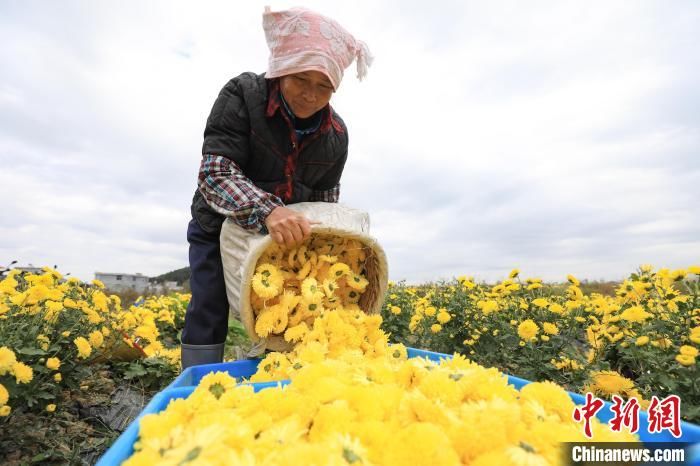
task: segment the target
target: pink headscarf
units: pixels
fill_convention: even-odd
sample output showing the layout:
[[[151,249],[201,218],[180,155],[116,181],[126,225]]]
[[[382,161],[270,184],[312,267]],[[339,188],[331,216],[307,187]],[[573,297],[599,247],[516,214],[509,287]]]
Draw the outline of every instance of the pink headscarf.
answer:
[[[361,80],[365,77],[373,59],[366,44],[356,39],[334,20],[305,8],[297,7],[284,11],[272,12],[267,5],[263,14],[263,26],[270,51],[269,64],[266,78],[272,78],[305,71],[314,70],[322,72],[327,75],[335,90],[339,86],[345,69],[357,58],[357,77]]]

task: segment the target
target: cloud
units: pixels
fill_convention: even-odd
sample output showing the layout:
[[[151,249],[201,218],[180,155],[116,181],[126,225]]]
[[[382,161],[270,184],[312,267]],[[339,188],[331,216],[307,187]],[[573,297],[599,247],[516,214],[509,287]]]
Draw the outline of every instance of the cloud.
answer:
[[[700,182],[700,121],[696,110],[700,105],[700,56],[694,52],[700,7],[692,2],[606,5],[605,10],[577,2],[442,2],[433,9],[418,2],[311,3],[307,5],[335,18],[368,44],[376,58],[366,80],[357,82],[352,64],[332,102],[350,129],[350,155],[341,184],[341,201],[370,212],[373,233],[388,252],[392,279],[429,280],[467,274],[490,280],[504,277],[513,266],[550,280],[562,280],[568,272],[583,278],[621,278],[643,262],[668,267],[686,267],[700,256],[697,186]],[[29,1],[0,4],[0,137],[0,197],[4,200],[0,226],[0,264],[17,258],[21,263],[56,264],[87,280],[96,270],[158,274],[187,264],[186,229],[199,161],[205,120],[221,87],[241,71],[265,71],[267,51],[261,26],[262,2],[229,3],[151,2],[145,3],[63,2],[59,5]]]

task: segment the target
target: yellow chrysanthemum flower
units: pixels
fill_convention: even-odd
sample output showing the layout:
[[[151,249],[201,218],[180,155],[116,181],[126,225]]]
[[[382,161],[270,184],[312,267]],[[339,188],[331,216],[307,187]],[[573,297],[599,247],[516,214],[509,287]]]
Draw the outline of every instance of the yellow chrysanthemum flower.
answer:
[[[542,328],[545,333],[549,335],[556,335],[559,333],[559,329],[556,324],[548,322],[545,322],[542,324]]]
[[[297,279],[302,280],[306,278],[309,274],[311,271],[313,263],[310,260],[305,263],[299,271],[296,276]]]
[[[196,392],[204,392],[211,395],[218,400],[230,390],[236,387],[236,379],[225,372],[218,371],[216,372],[210,373],[204,376],[197,387]]]
[[[309,327],[303,322],[300,324],[289,328],[285,331],[284,336],[285,340],[291,342],[295,342],[301,340],[309,331]]]
[[[356,304],[360,301],[361,293],[357,290],[350,288],[348,288],[343,292],[344,304]]]
[[[323,255],[323,254],[318,256],[318,260],[324,262],[325,262],[333,264],[337,262],[338,261],[338,257],[337,256],[329,255]]]
[[[682,269],[678,269],[673,271],[670,276],[671,280],[675,281],[679,281],[685,278],[687,274],[687,271]]]
[[[65,298],[63,301],[63,306],[66,308],[75,309],[79,309],[79,307],[78,303],[74,300],[70,298]]]
[[[568,275],[567,276],[567,281],[573,285],[578,287],[580,286],[580,282],[577,278],[570,274]]]
[[[92,348],[88,340],[83,337],[76,337],[73,341],[77,348],[78,352],[78,357],[84,359],[88,358],[92,352]]]
[[[51,323],[55,322],[59,314],[64,308],[63,303],[59,301],[46,300],[44,304],[46,309],[46,313],[44,318],[47,322],[51,322]]]
[[[12,370],[12,366],[17,362],[15,353],[9,348],[4,346],[0,348],[0,375],[4,375]]]
[[[692,356],[683,354],[680,354],[676,355],[675,360],[679,363],[684,366],[690,366],[695,364],[696,362],[696,358]]]
[[[34,286],[33,286],[27,290],[27,295],[26,299],[25,304],[30,305],[39,303],[45,300],[49,297],[49,290],[47,286],[43,284],[39,284]]]
[[[18,384],[26,384],[32,381],[33,377],[33,369],[29,366],[21,362],[16,362],[12,367],[12,371]]]
[[[396,306],[391,306],[390,311],[392,314],[396,315],[400,315],[401,313],[402,312],[400,307]]]
[[[57,382],[57,383],[62,381],[62,377],[61,373],[55,373],[53,377],[54,381]]]
[[[279,298],[279,305],[288,311],[294,308],[298,305],[302,298],[302,297],[297,295],[294,291],[289,290],[282,293]]]
[[[9,400],[9,393],[5,387],[3,386],[5,385],[0,384],[0,406],[6,405]]]
[[[322,303],[310,302],[302,298],[298,306],[303,313],[313,316],[321,314],[325,309]]]
[[[278,304],[271,307],[270,309],[273,314],[275,319],[273,327],[273,333],[280,334],[284,332],[287,327],[288,321],[288,310],[283,307],[283,306]]]
[[[104,339],[102,332],[99,330],[95,330],[89,334],[89,341],[90,345],[94,348],[98,348],[102,346]]]
[[[364,292],[369,283],[367,279],[360,275],[352,274],[347,280],[347,285],[361,292]]]
[[[620,314],[620,317],[624,320],[631,322],[643,322],[649,318],[653,315],[647,312],[640,306],[634,306],[627,309]]]
[[[46,407],[46,411],[50,413],[53,413],[56,409],[56,405],[54,404],[48,404]]]
[[[346,264],[341,262],[337,262],[329,268],[329,274],[333,279],[338,280],[344,276],[350,276],[352,273],[349,266]]]
[[[431,327],[431,332],[433,333],[437,333],[441,331],[442,330],[442,326],[439,324],[433,324]]]
[[[630,390],[634,389],[634,382],[614,371],[596,371],[591,374],[592,382],[590,388],[597,393],[600,393],[604,395],[623,394]]]
[[[533,339],[539,333],[539,328],[535,322],[530,319],[527,319],[519,324],[518,329],[518,334],[523,341],[529,341]]]
[[[46,363],[46,367],[51,370],[57,370],[60,368],[61,362],[59,358],[55,357],[52,357],[47,359]]]
[[[543,298],[537,298],[533,300],[532,299],[532,304],[536,306],[541,308],[545,308],[549,306],[549,304],[550,304],[548,300]]]
[[[17,285],[18,287],[18,282],[12,277],[7,277],[3,280],[0,280],[0,295],[4,294],[8,295],[12,295],[16,290]]]
[[[338,288],[338,286],[335,280],[333,279],[327,279],[323,281],[323,283],[322,288],[327,298],[328,297],[329,298],[333,296]]]
[[[252,283],[253,291],[259,296],[264,299],[274,298],[276,296],[281,292],[281,288],[268,276],[266,276],[262,273],[255,273],[252,279]]]
[[[408,357],[407,352],[407,348],[402,344],[393,344],[389,346],[389,351],[388,353],[392,359],[402,360],[406,360]]]
[[[7,405],[0,407],[0,417],[8,417],[11,412],[11,407]]]
[[[639,337],[635,340],[635,345],[638,346],[643,346],[649,343],[650,340],[648,336],[644,335]]]
[[[319,286],[317,280],[314,278],[306,278],[302,283],[301,290],[303,298],[308,302],[320,303],[320,302],[324,295],[323,291]]]
[[[264,338],[270,335],[273,331],[277,318],[276,313],[272,311],[269,308],[264,310],[257,316],[255,324],[255,331],[257,335]]]
[[[555,303],[553,303],[549,305],[549,310],[554,313],[556,314],[563,315],[565,311],[564,307],[559,304]]]
[[[482,311],[484,315],[488,315],[499,310],[499,306],[497,301],[493,300],[477,301],[477,307]]]
[[[442,311],[437,314],[437,319],[439,323],[443,325],[447,323],[451,320],[451,315],[445,310],[440,310]]]
[[[696,327],[692,329],[690,333],[689,338],[692,342],[696,344],[700,344],[700,327]]]
[[[679,353],[686,356],[697,357],[699,352],[698,351],[695,347],[687,345],[682,345],[679,350]]]
[[[556,414],[561,421],[568,421],[571,417],[575,406],[568,394],[561,386],[549,381],[543,382],[535,382],[527,385],[520,390],[520,396],[521,402],[532,400],[536,401],[542,405],[548,412]]]
[[[26,291],[24,292],[15,294],[9,297],[9,299],[10,303],[16,306],[22,306],[27,298],[27,293]]]

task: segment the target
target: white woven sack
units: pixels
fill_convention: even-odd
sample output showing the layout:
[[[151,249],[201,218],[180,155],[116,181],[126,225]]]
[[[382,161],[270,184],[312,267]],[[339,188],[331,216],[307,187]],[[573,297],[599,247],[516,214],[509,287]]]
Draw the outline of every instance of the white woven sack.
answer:
[[[280,336],[272,335],[266,338],[259,338],[255,332],[255,315],[250,304],[251,282],[259,256],[275,241],[268,235],[264,235],[244,229],[228,218],[223,225],[220,238],[221,252],[227,294],[230,310],[243,324],[250,338],[255,344],[248,357],[258,356],[268,349],[276,351],[288,351],[292,346]],[[304,214],[309,220],[321,222],[311,227],[312,234],[328,234],[359,240],[367,249],[367,277],[369,284],[359,303],[360,307],[369,314],[379,313],[388,284],[388,267],[385,253],[377,241],[369,235],[369,215],[365,212],[337,203],[315,202],[305,202],[285,206],[288,208]]]

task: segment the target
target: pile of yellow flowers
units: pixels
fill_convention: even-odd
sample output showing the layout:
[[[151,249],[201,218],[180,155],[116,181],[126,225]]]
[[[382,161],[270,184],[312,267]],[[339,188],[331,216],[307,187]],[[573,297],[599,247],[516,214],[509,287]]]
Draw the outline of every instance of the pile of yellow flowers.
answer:
[[[64,279],[58,271],[44,267],[43,273],[35,274],[13,270],[0,282],[0,416],[9,416],[14,408],[54,411],[61,391],[68,387],[77,387],[90,371],[89,365],[94,362],[124,358],[163,357],[175,365],[179,360],[179,350],[164,347],[161,333],[177,334],[176,321],[182,321],[189,295],[149,298],[140,305],[124,309],[118,296],[105,294],[103,284],[96,280],[89,285],[75,278]]]
[[[360,310],[358,304],[369,283],[364,274],[365,251],[360,241],[328,235],[316,234],[297,247],[288,250],[275,244],[269,247],[258,260],[252,282],[251,305],[255,314],[255,331],[258,336],[281,335],[288,341],[297,341],[303,336],[315,319],[327,309],[337,309]]]
[[[498,370],[485,368],[457,354],[438,363],[422,358],[408,359],[405,345],[387,343],[388,337],[380,328],[381,316],[368,316],[360,311],[326,310],[314,321],[311,329],[302,335],[292,353],[272,353],[262,360],[252,381],[291,379],[289,386],[264,389],[255,394],[252,387],[240,385],[225,372],[206,375],[189,398],[173,400],[164,412],[145,416],[140,425],[140,438],[135,446],[136,452],[125,464],[129,466],[159,464],[274,464],[345,465],[349,464],[480,465],[508,464],[523,465],[560,463],[560,441],[587,441],[582,428],[572,420],[574,404],[561,386],[548,382],[530,384],[518,392]],[[594,441],[635,441],[636,437],[627,433],[614,433],[606,426],[593,421]]]
[[[381,328],[382,319],[380,315],[368,315],[358,309],[354,310],[340,309],[333,311],[325,311],[313,321],[311,328],[303,332],[293,350],[289,353],[271,352],[260,362],[258,371],[250,378],[250,382],[265,382],[278,380],[291,379],[297,371],[303,367],[330,359],[335,359],[348,355],[348,348],[352,348],[357,357],[364,358],[384,357],[390,354],[398,357],[407,355],[404,345],[389,346],[387,334]]]
[[[700,396],[693,382],[700,377],[697,357],[700,341],[700,265],[677,270],[659,269],[644,264],[608,294],[583,292],[586,285],[570,274],[565,285],[548,285],[538,278],[520,279],[520,270],[514,269],[506,279],[494,285],[480,284],[467,277],[460,277],[453,282],[427,286],[408,286],[391,284],[382,313],[385,320],[384,327],[396,341],[445,353],[458,352],[468,355],[481,364],[498,367],[508,373],[530,380],[552,380],[576,392],[591,391],[606,398],[614,394],[639,399],[644,407],[652,395],[663,396],[674,394],[681,396],[684,416],[689,421],[700,422]]]

